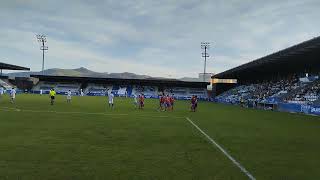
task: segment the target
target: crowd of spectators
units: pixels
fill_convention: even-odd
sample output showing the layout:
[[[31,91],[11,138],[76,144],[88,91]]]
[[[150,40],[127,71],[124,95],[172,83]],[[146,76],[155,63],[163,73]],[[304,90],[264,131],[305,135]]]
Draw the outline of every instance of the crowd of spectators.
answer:
[[[242,85],[228,91],[218,96],[217,99],[219,101],[223,101],[229,103],[235,104],[240,103],[246,101],[251,101],[259,103],[260,102],[266,102],[271,100],[269,99],[273,99],[276,98],[280,99],[286,95],[289,94],[297,89],[306,86],[302,83],[298,81],[300,80],[296,77],[292,77],[292,78],[277,80],[279,81],[271,81],[254,84],[246,85]]]
[[[292,93],[287,97],[284,100],[284,101],[289,103],[308,104],[314,104],[319,99],[320,93],[320,81],[316,81],[309,84],[304,84],[304,86],[302,86],[296,91]]]

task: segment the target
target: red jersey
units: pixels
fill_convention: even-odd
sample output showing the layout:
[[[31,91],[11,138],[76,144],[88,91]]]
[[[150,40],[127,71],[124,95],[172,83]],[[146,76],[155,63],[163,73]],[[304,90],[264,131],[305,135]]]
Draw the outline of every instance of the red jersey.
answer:
[[[141,96],[140,99],[141,102],[144,102],[144,96]]]
[[[171,104],[172,103],[174,102],[174,97],[170,97],[169,99]]]
[[[160,99],[160,103],[164,103],[164,101],[165,101],[163,96],[161,96]]]
[[[166,97],[165,100],[165,102],[170,103],[170,97]]]
[[[196,98],[194,97],[191,98],[191,102],[193,105],[196,101]]]

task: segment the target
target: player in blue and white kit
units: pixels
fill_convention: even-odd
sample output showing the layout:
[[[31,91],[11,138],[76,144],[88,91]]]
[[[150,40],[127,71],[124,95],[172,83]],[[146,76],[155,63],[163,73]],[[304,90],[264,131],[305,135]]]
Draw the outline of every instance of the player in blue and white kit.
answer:
[[[70,89],[67,93],[67,103],[71,103],[72,95],[71,90]]]
[[[84,94],[83,89],[80,89],[80,96],[84,96]]]
[[[135,93],[133,96],[134,100],[134,105],[136,109],[138,106],[138,97]]]
[[[109,108],[110,106],[113,110],[114,106],[114,94],[113,93],[109,93],[108,98],[109,104]]]
[[[11,103],[14,103],[15,101],[16,95],[16,91],[13,87],[10,92]]]

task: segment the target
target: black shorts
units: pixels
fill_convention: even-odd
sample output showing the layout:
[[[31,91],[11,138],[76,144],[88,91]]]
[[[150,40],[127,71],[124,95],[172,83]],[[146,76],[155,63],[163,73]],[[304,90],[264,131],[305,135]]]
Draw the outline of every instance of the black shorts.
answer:
[[[51,96],[51,99],[54,100],[55,98],[55,96]]]

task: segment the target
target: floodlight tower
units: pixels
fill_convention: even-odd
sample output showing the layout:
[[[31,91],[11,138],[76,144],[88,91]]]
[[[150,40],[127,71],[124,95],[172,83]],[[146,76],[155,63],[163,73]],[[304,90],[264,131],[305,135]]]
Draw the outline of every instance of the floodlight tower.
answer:
[[[43,54],[42,65],[42,75],[44,75],[44,52],[48,50],[48,46],[45,46],[45,44],[47,41],[46,37],[47,36],[38,34],[37,36],[36,34],[37,39],[40,44],[40,51],[41,49]]]
[[[210,44],[209,42],[201,42],[201,49],[204,49],[204,53],[203,51],[202,56],[204,59],[204,69],[203,80],[205,83],[206,68],[206,63],[207,59],[209,56],[209,54],[207,52],[208,48],[209,50]]]

